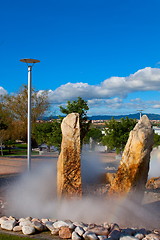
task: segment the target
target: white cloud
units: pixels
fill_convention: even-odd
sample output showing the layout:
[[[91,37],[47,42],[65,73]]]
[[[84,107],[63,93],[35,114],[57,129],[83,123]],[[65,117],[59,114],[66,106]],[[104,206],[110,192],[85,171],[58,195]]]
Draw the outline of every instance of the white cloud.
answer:
[[[106,99],[116,97],[125,98],[129,93],[137,91],[141,91],[156,90],[160,91],[160,69],[158,68],[154,68],[146,67],[146,68],[139,70],[133,74],[130,75],[126,77],[112,77],[108,79],[105,80],[98,85],[90,85],[87,83],[77,82],[79,83],[70,83],[70,82],[66,84],[61,86],[55,90],[50,90],[48,91],[49,95],[49,98],[52,103],[60,103],[75,99],[79,96],[86,100],[99,99]]]
[[[4,95],[8,93],[7,92],[4,88],[0,86],[0,95]]]

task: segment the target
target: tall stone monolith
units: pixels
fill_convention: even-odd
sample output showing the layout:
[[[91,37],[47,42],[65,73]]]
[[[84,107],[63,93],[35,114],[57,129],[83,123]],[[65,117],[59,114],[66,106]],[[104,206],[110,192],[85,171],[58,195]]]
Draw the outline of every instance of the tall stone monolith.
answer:
[[[143,115],[132,131],[131,131],[121,159],[119,167],[115,177],[111,184],[109,191],[109,195],[128,196],[141,201],[144,191],[148,176],[149,167],[150,159],[150,154],[152,149],[153,143],[153,130],[150,122],[147,116]]]
[[[62,135],[61,151],[58,159],[57,168],[57,194],[59,198],[66,197],[64,198],[79,197],[82,195],[81,167],[80,154],[80,133],[79,114],[77,113],[71,113],[64,118],[61,125]]]

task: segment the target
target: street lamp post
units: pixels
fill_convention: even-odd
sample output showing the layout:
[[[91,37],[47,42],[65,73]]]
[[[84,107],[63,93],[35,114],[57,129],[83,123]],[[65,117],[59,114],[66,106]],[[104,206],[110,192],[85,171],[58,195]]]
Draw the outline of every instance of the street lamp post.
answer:
[[[22,59],[19,61],[26,63],[28,67],[28,121],[27,128],[28,126],[27,135],[27,151],[28,167],[28,171],[32,170],[31,169],[31,123],[32,107],[32,103],[31,99],[32,95],[32,68],[34,64],[40,62],[39,60],[33,59]]]
[[[142,111],[144,110],[136,110],[138,111],[140,115],[140,120],[142,116]]]

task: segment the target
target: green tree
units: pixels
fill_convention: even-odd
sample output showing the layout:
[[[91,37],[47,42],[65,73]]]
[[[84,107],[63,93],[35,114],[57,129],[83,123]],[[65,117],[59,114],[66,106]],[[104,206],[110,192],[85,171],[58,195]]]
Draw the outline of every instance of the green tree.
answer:
[[[48,145],[47,146],[49,147],[49,150],[51,146],[55,146],[59,151],[60,149],[60,148],[62,137],[60,125],[60,122],[57,120],[55,120],[51,122],[37,123],[36,123],[33,129],[33,135],[37,143],[40,145],[44,143]]]
[[[108,122],[106,124],[105,135],[102,140],[103,145],[105,145],[110,149],[116,149],[116,152],[119,153],[123,151],[129,136],[130,131],[133,129],[136,123],[136,120],[134,119],[130,119],[127,117],[125,118],[121,118],[120,121],[118,121],[113,118]]]
[[[73,102],[68,101],[67,104],[66,108],[65,108],[61,106],[60,105],[60,109],[61,113],[68,115],[68,114],[73,113],[79,113],[80,125],[80,129],[81,145],[83,141],[83,140],[89,129],[91,122],[92,121],[88,121],[87,114],[87,112],[89,109],[87,102],[80,97],[78,97],[77,100],[71,101]]]
[[[160,135],[156,134],[155,132],[154,135],[154,147],[158,147],[160,144]]]
[[[84,140],[85,143],[89,143],[91,137],[95,142],[100,143],[101,143],[103,135],[101,130],[99,128],[93,127],[91,128],[90,128],[85,137]]]

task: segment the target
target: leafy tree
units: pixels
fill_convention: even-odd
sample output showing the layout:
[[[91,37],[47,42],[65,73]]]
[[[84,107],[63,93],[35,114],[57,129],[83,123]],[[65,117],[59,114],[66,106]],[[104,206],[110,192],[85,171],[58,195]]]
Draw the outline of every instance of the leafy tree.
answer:
[[[15,95],[6,95],[4,98],[3,104],[3,108],[8,112],[10,113],[10,115],[15,122],[14,126],[16,126],[16,122],[18,125],[20,122],[21,130],[21,135],[19,135],[19,137],[20,139],[22,135],[23,136],[23,140],[26,140],[27,136],[27,117],[28,109],[27,105],[28,101],[28,90],[26,85],[25,85],[21,87],[19,92]],[[44,114],[45,111],[48,110],[49,106],[48,98],[46,90],[40,94],[36,94],[38,93],[34,90],[36,89],[32,89],[32,124],[34,124],[39,117]]]
[[[84,140],[85,143],[89,143],[90,138],[92,138],[95,142],[99,142],[99,144],[102,140],[103,135],[101,130],[98,128],[93,127],[91,128],[90,128],[85,137]]]
[[[154,135],[154,147],[158,147],[160,144],[160,135],[156,134],[155,132]]]
[[[105,135],[102,140],[103,145],[105,145],[110,149],[116,149],[116,152],[119,153],[124,150],[124,148],[128,139],[130,131],[133,129],[136,123],[136,120],[134,119],[130,119],[127,117],[125,118],[121,118],[120,121],[116,121],[113,117],[109,122],[106,123]]]
[[[68,114],[73,113],[79,113],[80,125],[80,129],[81,143],[82,145],[83,140],[89,129],[91,122],[92,121],[88,121],[87,116],[87,112],[89,109],[88,104],[87,106],[87,101],[84,100],[80,97],[78,97],[77,100],[71,101],[73,102],[68,101],[67,104],[66,108],[65,108],[61,106],[60,105],[60,109],[61,113],[68,115]]]
[[[3,145],[7,140],[11,139],[13,135],[12,134],[12,119],[9,112],[5,110],[4,106],[3,105],[3,101],[1,97],[0,108],[0,145],[1,155],[3,155]]]
[[[62,137],[60,125],[60,122],[57,120],[55,120],[52,122],[36,123],[33,129],[33,135],[38,144],[40,145],[44,143],[46,143],[50,149],[50,146],[55,146],[59,151],[60,149],[61,141]]]

